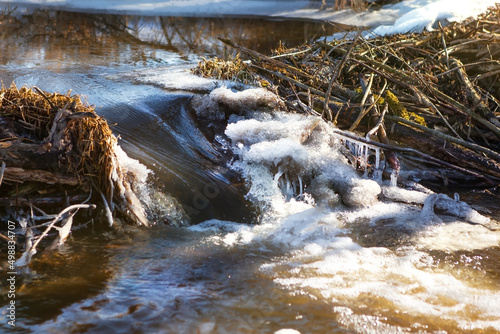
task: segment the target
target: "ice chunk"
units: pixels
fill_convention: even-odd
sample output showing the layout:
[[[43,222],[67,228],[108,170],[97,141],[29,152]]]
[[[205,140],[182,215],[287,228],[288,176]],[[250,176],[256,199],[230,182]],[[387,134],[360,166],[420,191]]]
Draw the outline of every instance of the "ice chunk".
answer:
[[[373,204],[378,201],[378,196],[381,192],[381,187],[376,181],[367,179],[354,179],[348,184],[348,188],[344,192],[342,199],[345,204],[356,207],[359,206],[368,206]]]
[[[376,35],[382,35],[413,32],[421,32],[423,29],[430,30],[437,28],[437,21],[461,21],[469,17],[478,15],[486,11],[488,7],[496,5],[497,0],[478,0],[461,2],[458,7],[455,0],[437,0],[433,1],[425,0],[410,0],[394,6],[395,8],[404,7],[411,9],[401,16],[391,25],[383,25],[376,28],[372,31]]]
[[[463,202],[458,202],[444,194],[434,194],[429,196],[428,196],[424,203],[424,206],[422,210],[422,219],[427,220],[432,220],[434,215],[434,208],[439,208],[437,209],[443,210],[449,214],[463,219],[466,221],[471,223],[484,225],[489,223],[490,219],[480,214],[475,210],[470,207],[467,203]]]

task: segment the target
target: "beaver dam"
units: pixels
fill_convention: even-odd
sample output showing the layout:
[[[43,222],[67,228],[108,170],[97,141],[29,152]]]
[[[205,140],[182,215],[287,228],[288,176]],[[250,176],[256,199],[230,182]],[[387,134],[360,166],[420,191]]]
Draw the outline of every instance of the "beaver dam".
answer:
[[[332,41],[320,40],[313,44],[292,48],[279,47],[270,55],[264,55],[224,38],[219,39],[239,52],[232,60],[204,59],[192,72],[206,76],[263,86],[278,95],[289,112],[316,115],[350,133],[343,133],[354,140],[383,149],[388,170],[398,172],[401,159],[411,168],[440,167],[441,173],[430,172],[424,177],[433,182],[455,185],[471,184],[482,187],[496,188],[500,180],[500,63],[500,9],[498,5],[485,14],[462,23],[453,23],[429,32],[379,37],[366,32],[349,32]],[[370,167],[370,161],[363,165],[359,153],[354,164]]]
[[[143,333],[500,333],[500,231],[498,153],[499,88],[498,7],[475,19],[418,34],[375,36],[365,32],[322,29],[332,24],[292,20],[176,18],[55,11],[44,9],[20,9],[0,15],[0,71],[4,84],[0,92],[0,247],[3,296],[0,300],[0,333],[12,331],[10,306],[15,302],[16,331],[20,333]],[[362,13],[380,18],[382,10]],[[443,0],[416,1],[443,5]],[[257,1],[267,5],[279,2]]]
[[[281,108],[289,112],[313,115],[337,126],[346,143],[357,143],[344,152],[360,173],[372,174],[381,170],[385,178],[404,184],[421,180],[433,185],[442,184],[454,186],[469,184],[479,188],[495,190],[500,182],[500,68],[500,8],[496,7],[476,19],[441,27],[431,32],[380,37],[364,32],[348,32],[331,41],[319,40],[313,44],[290,49],[280,45],[272,55],[265,55],[225,38],[219,39],[239,53],[231,60],[205,59],[192,72],[208,77],[264,87],[279,98]],[[94,223],[117,228],[127,223],[149,226],[147,214],[134,191],[135,175],[120,163],[123,153],[105,119],[95,113],[94,107],[87,105],[76,95],[43,92],[36,87],[30,88],[13,86],[0,90],[0,156],[2,163],[0,175],[0,200],[1,216],[19,224],[18,241],[24,244],[24,252],[17,265],[28,264],[40,242],[48,236],[52,243],[47,248],[54,248],[63,243],[71,231]],[[403,163],[406,170],[425,170],[417,175],[399,173]],[[307,129],[304,141],[319,123],[315,122]],[[214,127],[225,130],[226,118]],[[7,231],[2,226],[2,238],[9,239]],[[217,129],[206,136],[213,140]],[[75,225],[73,217],[78,213],[79,217]]]
[[[120,164],[117,157],[117,140],[104,119],[96,114],[93,107],[83,103],[79,96],[64,95],[44,92],[36,87],[32,89],[13,86],[0,90],[0,123],[2,127],[0,134],[0,155],[2,162],[0,178],[2,216],[18,222],[22,226],[25,243],[25,251],[17,264],[22,265],[29,263],[32,255],[36,253],[37,244],[53,230],[59,231],[52,243],[52,248],[64,243],[72,229],[80,226],[73,226],[73,216],[81,209],[86,211],[87,224],[98,217],[112,226],[127,221],[148,226],[148,222],[143,211],[142,206],[131,188],[131,176]],[[99,211],[95,211],[97,205],[88,203],[101,203]]]

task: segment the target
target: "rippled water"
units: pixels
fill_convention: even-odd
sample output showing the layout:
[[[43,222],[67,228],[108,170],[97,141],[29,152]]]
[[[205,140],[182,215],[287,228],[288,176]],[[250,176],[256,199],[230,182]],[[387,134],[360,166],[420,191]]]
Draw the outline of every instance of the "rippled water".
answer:
[[[146,190],[157,206],[156,225],[150,229],[128,228],[120,235],[97,228],[77,232],[59,251],[36,255],[29,272],[22,275],[17,294],[17,332],[174,333],[271,333],[287,327],[305,333],[500,333],[500,234],[496,223],[451,200],[401,190],[360,176],[349,166],[342,152],[342,140],[324,123],[310,131],[314,118],[252,110],[252,101],[271,98],[260,91],[237,93],[208,81],[190,77],[184,71],[197,62],[199,56],[226,52],[215,36],[224,32],[266,52],[280,40],[293,44],[317,37],[331,26],[312,23],[214,19],[141,18],[40,11],[33,11],[14,19],[3,17],[1,33],[0,73],[3,84],[35,85],[45,90],[83,94],[108,120],[127,154],[147,166],[154,174]],[[206,140],[206,129],[200,129],[193,114],[211,111],[228,99],[239,104],[240,116],[233,116],[225,132],[227,139]],[[463,191],[461,197],[482,208],[486,215],[498,219],[498,197]],[[136,30],[125,29],[117,23],[125,21]],[[194,111],[190,102],[195,94],[199,100]],[[2,307],[2,330],[8,329]],[[228,150],[237,153],[238,159],[231,160]],[[435,216],[432,201],[442,210]],[[376,195],[382,191],[385,197],[380,201]]]

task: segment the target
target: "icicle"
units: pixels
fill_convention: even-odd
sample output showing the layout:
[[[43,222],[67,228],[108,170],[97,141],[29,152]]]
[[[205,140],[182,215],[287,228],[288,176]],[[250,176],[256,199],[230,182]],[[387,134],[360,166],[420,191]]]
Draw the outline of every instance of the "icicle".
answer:
[[[383,173],[382,170],[378,169],[376,169],[373,171],[372,178],[373,180],[380,184],[382,184],[382,177]]]
[[[301,177],[299,174],[298,178],[299,184],[299,195],[302,195],[304,190],[303,187],[303,182]]]
[[[280,185],[279,181],[284,172],[283,173],[282,167],[279,167],[278,171],[274,176],[274,181],[276,184],[276,185],[280,186]]]
[[[375,164],[375,169],[378,170],[380,166],[380,148],[376,147],[378,148],[375,148],[375,155],[376,159]]]
[[[298,194],[298,186],[297,181],[294,180],[291,182],[292,186],[292,196],[295,196],[295,194]]]
[[[369,147],[367,145],[363,145],[364,151],[363,166],[362,166],[364,169],[364,175],[362,176],[367,177],[368,175],[368,157]]]
[[[287,200],[293,197],[293,191],[291,183],[289,179],[288,174],[285,174],[286,182],[286,188],[285,192],[287,199]]]
[[[390,178],[390,186],[392,187],[396,187],[397,185],[397,178],[398,176],[396,171],[394,169],[391,173]]]

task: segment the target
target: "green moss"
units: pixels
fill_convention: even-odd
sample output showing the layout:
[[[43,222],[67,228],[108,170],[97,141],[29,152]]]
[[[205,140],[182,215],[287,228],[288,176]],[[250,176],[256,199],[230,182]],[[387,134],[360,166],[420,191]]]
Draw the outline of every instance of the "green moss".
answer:
[[[400,102],[396,95],[392,93],[392,92],[388,90],[385,95],[385,100],[388,104],[390,109],[394,114],[407,120],[412,121],[423,126],[427,126],[425,119],[421,116],[413,112],[409,112]]]
[[[374,94],[374,98],[376,102],[379,106],[384,106],[385,102],[385,99],[377,94]]]

